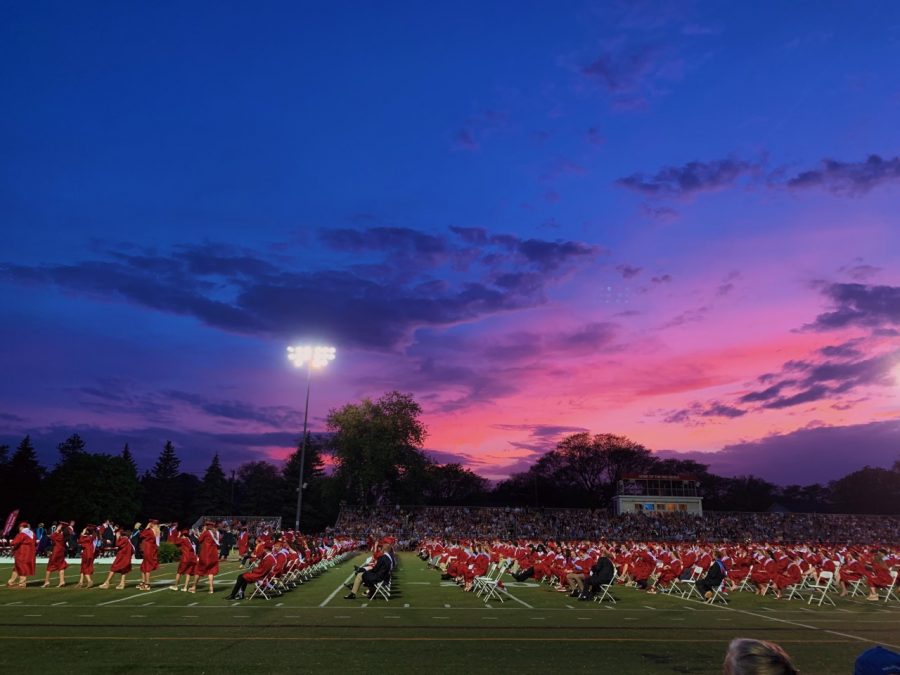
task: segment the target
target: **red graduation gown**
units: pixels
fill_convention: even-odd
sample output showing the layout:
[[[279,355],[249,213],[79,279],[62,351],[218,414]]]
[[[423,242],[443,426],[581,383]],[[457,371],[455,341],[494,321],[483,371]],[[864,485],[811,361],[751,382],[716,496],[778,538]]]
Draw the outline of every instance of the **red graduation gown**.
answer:
[[[36,549],[34,537],[21,530],[11,542],[11,546],[13,551],[14,563],[16,573],[21,576],[33,576],[35,573],[35,561]]]
[[[141,545],[141,549],[143,557],[141,564],[141,573],[147,573],[152,572],[158,568],[158,546],[155,534],[152,529],[148,528],[141,531],[140,535]]]
[[[116,541],[117,551],[113,562],[110,568],[111,572],[125,574],[130,572],[132,568],[133,547],[129,538],[123,536],[119,536]]]
[[[206,530],[201,533],[199,540],[199,548],[197,573],[202,576],[213,575],[218,574],[219,568],[219,548],[218,535],[214,536],[211,531]]]
[[[79,545],[82,547],[81,558],[80,573],[86,575],[92,575],[94,572],[94,539],[92,535],[81,535],[78,540]]]
[[[50,535],[53,547],[46,568],[48,572],[53,572],[63,570],[69,566],[66,560],[66,549],[64,532],[59,530]]]

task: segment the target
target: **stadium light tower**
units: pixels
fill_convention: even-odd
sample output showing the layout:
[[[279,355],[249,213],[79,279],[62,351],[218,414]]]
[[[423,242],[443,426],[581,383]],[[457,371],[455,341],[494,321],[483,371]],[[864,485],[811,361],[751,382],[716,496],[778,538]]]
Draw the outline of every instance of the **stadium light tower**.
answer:
[[[287,347],[288,358],[296,368],[307,367],[307,383],[300,465],[300,472],[297,493],[297,501],[295,521],[295,531],[299,532],[302,505],[302,498],[304,483],[305,455],[307,444],[308,415],[312,370],[316,368],[322,368],[335,358],[336,351],[335,347],[299,345]]]

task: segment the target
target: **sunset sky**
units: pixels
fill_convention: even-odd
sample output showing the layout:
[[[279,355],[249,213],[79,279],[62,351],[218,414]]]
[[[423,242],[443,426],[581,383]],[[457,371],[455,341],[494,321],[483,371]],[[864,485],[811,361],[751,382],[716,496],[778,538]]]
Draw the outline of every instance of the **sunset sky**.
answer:
[[[0,27],[0,220],[4,234],[0,257],[0,441],[13,445],[30,433],[44,462],[53,465],[56,444],[76,430],[94,451],[118,452],[127,440],[144,468],[171,438],[188,471],[202,471],[216,451],[228,469],[250,459],[283,459],[301,435],[305,378],[286,359],[286,345],[314,339],[337,347],[337,360],[312,377],[312,431],[323,431],[327,410],[394,389],[412,393],[424,408],[428,448],[439,461],[457,461],[494,480],[525,469],[560,438],[576,431],[621,433],[660,453],[688,453],[726,475],[753,473],[779,483],[828,481],[864,465],[891,466],[900,449],[900,2],[855,3],[517,2],[7,4]]]

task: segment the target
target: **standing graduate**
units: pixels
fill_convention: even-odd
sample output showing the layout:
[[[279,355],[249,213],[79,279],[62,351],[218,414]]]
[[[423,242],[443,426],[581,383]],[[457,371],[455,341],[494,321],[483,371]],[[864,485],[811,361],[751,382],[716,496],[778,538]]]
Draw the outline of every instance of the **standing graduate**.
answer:
[[[25,588],[27,581],[27,577],[34,575],[35,571],[36,543],[36,538],[27,521],[21,521],[19,525],[19,531],[11,543],[14,560],[14,568],[11,578],[7,583],[7,587],[14,588]]]
[[[84,528],[77,542],[81,548],[80,578],[77,587],[89,588],[93,586],[92,576],[94,572],[94,563],[96,547],[95,531],[93,527],[89,525]]]
[[[125,589],[126,575],[132,570],[132,558],[134,553],[134,549],[130,538],[131,532],[124,529],[119,529],[117,533],[116,546],[117,551],[106,580],[106,581],[98,587],[104,589],[109,589],[109,584],[114,574],[120,574],[121,578],[120,582],[116,587],[117,591]]]
[[[196,586],[199,576],[207,576],[210,594],[214,593],[214,578],[219,570],[219,557],[220,539],[216,523],[208,520],[204,525],[198,542],[199,548],[197,572],[198,576],[191,588],[196,592]]]
[[[158,569],[158,552],[160,537],[160,532],[159,521],[155,519],[150,519],[146,527],[140,534],[142,560],[140,568],[141,572],[141,582],[136,586],[140,590],[150,590],[150,577],[152,572]]]
[[[181,554],[178,568],[176,574],[174,585],[169,587],[171,590],[178,591],[181,575],[185,576],[185,583],[182,591],[196,592],[198,556],[197,558],[196,545],[190,535],[190,530],[185,528],[180,531],[176,528],[172,528],[170,536],[170,541],[180,548]],[[190,585],[191,577],[194,577],[193,587]]]
[[[68,566],[66,559],[66,554],[68,530],[66,523],[60,522],[54,527],[50,537],[52,544],[52,550],[46,568],[45,581],[42,588],[46,588],[50,586],[50,577],[53,572],[59,572],[59,582],[57,587],[61,587],[65,586],[65,570]]]

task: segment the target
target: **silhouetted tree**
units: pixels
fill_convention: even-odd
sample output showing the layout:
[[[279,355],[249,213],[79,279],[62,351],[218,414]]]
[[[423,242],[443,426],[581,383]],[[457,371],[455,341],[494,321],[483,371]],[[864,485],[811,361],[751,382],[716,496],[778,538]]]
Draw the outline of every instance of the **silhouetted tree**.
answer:
[[[36,520],[47,515],[42,502],[41,484],[45,475],[45,468],[39,463],[35,449],[31,442],[30,437],[26,435],[17,447],[8,464],[8,473],[7,498],[10,510],[19,508],[23,517]]]

